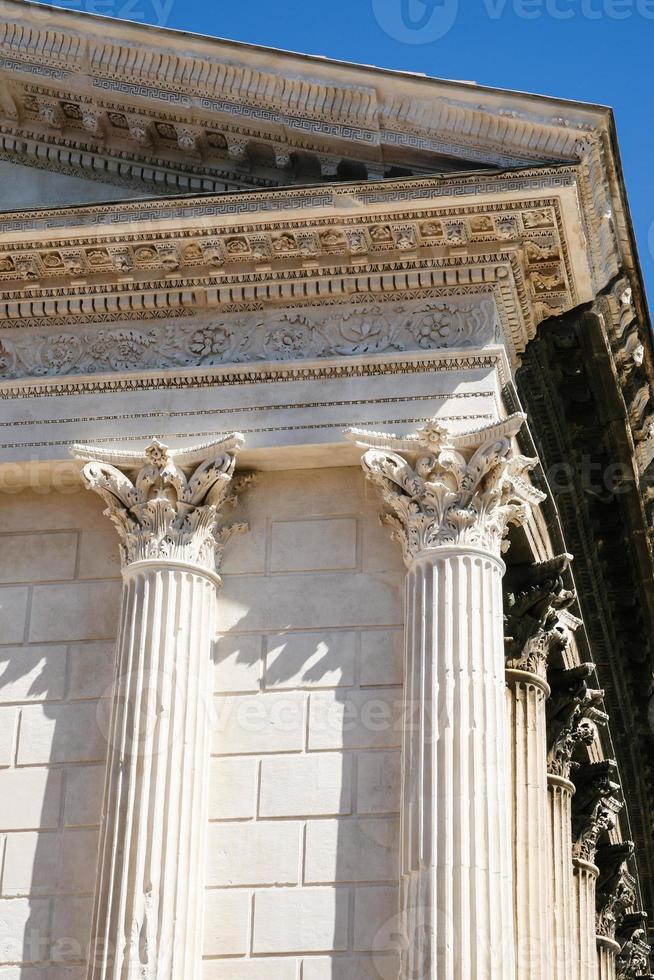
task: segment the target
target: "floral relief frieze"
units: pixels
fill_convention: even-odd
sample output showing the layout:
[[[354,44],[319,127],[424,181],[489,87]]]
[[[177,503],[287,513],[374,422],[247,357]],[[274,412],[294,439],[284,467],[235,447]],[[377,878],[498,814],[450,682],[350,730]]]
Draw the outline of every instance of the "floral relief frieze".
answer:
[[[472,304],[427,300],[411,303],[334,308],[317,308],[235,314],[141,329],[125,326],[76,332],[64,331],[36,334],[24,330],[6,331],[0,342],[0,377],[8,379],[21,377],[120,372],[263,361],[282,361],[420,350],[480,348],[496,340],[495,302],[483,298]]]

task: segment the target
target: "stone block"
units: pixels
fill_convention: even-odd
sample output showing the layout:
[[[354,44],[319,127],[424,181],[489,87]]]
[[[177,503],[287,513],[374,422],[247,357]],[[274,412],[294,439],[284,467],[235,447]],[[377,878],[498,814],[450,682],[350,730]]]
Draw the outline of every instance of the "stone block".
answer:
[[[309,715],[309,750],[331,749],[384,748],[399,746],[402,740],[403,708],[402,691],[390,689],[369,689],[360,691],[330,692],[318,692],[310,694]]]
[[[106,518],[102,513],[104,506],[100,498],[89,493],[79,480],[73,487],[68,487],[69,492],[62,493],[54,486],[48,474],[43,473],[43,481],[39,488],[30,489],[21,488],[20,493],[2,493],[2,515],[4,526],[16,531],[42,531],[77,530],[81,528],[91,528],[95,529],[106,527]]]
[[[337,882],[396,881],[399,873],[399,820],[382,818],[357,820],[349,819],[312,821],[307,824],[305,858],[305,881],[309,884]]]
[[[225,631],[236,629],[243,631],[295,631],[303,629],[333,629],[337,627],[400,627],[403,620],[403,590],[404,576],[382,573],[371,575],[327,572],[317,573],[308,572],[303,575],[276,575],[268,577],[237,576],[230,579],[226,577],[221,599],[221,622]]]
[[[0,768],[8,767],[12,765],[15,750],[14,743],[16,733],[19,710],[12,705],[0,707]]]
[[[302,965],[302,980],[397,980],[400,968],[399,956],[393,954],[384,953],[371,956],[304,957]]]
[[[22,643],[25,635],[28,595],[27,587],[12,586],[0,587],[0,651],[2,644],[15,644]]]
[[[204,955],[209,956],[217,956],[244,955],[249,949],[249,928],[251,896],[248,891],[222,891],[209,889],[205,893]]]
[[[262,662],[262,637],[258,635],[243,635],[232,634],[219,637],[214,646],[214,672],[213,677],[214,691],[219,694],[249,692],[259,691]]]
[[[60,963],[84,961],[87,955],[92,916],[92,896],[85,897],[59,896],[53,900],[52,943],[51,951],[52,959]]]
[[[62,793],[62,771],[44,769],[27,770],[8,770],[2,773],[2,793],[0,793],[0,830],[38,829],[53,829],[58,827]]]
[[[278,822],[224,823],[210,824],[208,836],[206,886],[223,887],[254,885],[279,885],[298,883],[302,829],[302,823],[289,821]]]
[[[98,722],[98,702],[91,701],[48,706],[46,710],[41,705],[31,705],[23,708],[18,750],[18,765],[76,762],[104,762],[107,751],[107,742]]]
[[[89,699],[111,696],[115,671],[116,655],[115,641],[103,641],[71,645],[69,652],[69,678],[67,695],[69,699]]]
[[[271,551],[270,566],[272,572],[320,571],[333,570],[354,570],[357,565],[357,520],[350,518],[333,518],[326,520],[309,520],[273,522],[271,529]]]
[[[94,887],[98,841],[98,830],[73,830],[62,833],[12,833],[7,835],[5,862],[2,878],[2,894],[6,896],[91,893]]]
[[[349,515],[360,512],[365,492],[365,481],[360,466],[300,470],[290,470],[265,473],[265,480],[248,491],[248,507],[262,509],[271,520],[296,520],[298,515],[298,501],[301,501],[302,514],[303,518]]]
[[[361,651],[360,682],[362,686],[402,685],[404,670],[404,635],[402,630],[380,630],[361,633]]]
[[[75,574],[77,543],[77,534],[73,532],[50,532],[26,534],[4,534],[0,536],[0,550],[2,554],[2,561],[0,565],[0,583],[27,583],[73,579]]]
[[[358,813],[397,813],[400,809],[401,787],[401,755],[399,751],[392,752],[368,752],[359,754],[357,770],[357,794],[356,809]]]
[[[258,760],[253,757],[235,757],[233,758],[212,758],[210,762],[210,787],[209,816],[210,820],[233,820],[254,818],[256,811]]]
[[[252,499],[254,487],[250,486],[240,497],[238,507],[231,520],[248,524],[248,531],[244,534],[236,534],[230,540],[225,552],[223,571],[225,576],[244,574],[256,575],[265,573],[266,554],[268,531],[265,514],[258,510]]]
[[[356,650],[356,633],[349,631],[317,632],[308,631],[296,633],[281,633],[267,637],[267,648],[264,678],[265,688],[334,687],[349,686],[353,685]]]
[[[121,585],[119,580],[103,582],[78,582],[60,585],[38,586],[34,588],[29,636],[31,642],[54,641],[76,641],[94,639],[114,639],[119,615]]]
[[[299,963],[296,959],[288,958],[262,958],[258,957],[254,959],[231,959],[223,961],[213,960],[204,962],[202,974],[203,980],[298,980]]]
[[[80,826],[94,826],[99,824],[101,815],[105,772],[105,766],[102,764],[91,766],[76,766],[66,769],[64,816],[64,824],[69,827]]]
[[[329,887],[317,888],[277,889],[256,892],[254,903],[253,948],[254,954],[344,950],[348,948],[348,916],[349,898],[348,889]]]
[[[375,952],[391,951],[397,948],[398,938],[401,934],[398,909],[398,888],[387,886],[363,886],[355,889],[354,926],[354,951]]]
[[[16,531],[60,530],[95,529],[100,528],[107,519],[102,515],[103,503],[99,498],[91,494],[78,481],[72,493],[68,485],[68,492],[60,492],[53,484],[49,474],[43,472],[43,481],[37,489],[21,488],[20,493],[7,493],[2,495],[2,509],[4,526]]]
[[[82,531],[80,535],[78,579],[91,579],[118,578],[120,574],[120,561],[119,544],[115,529],[106,521],[106,526],[98,530],[90,530]]]
[[[262,760],[260,800],[260,816],[265,817],[281,817],[301,815],[319,815],[346,814],[351,812],[352,761],[350,757],[334,753],[318,753],[305,755],[290,755]]]
[[[213,738],[213,754],[219,755],[275,753],[303,749],[306,724],[306,696],[290,692],[282,692],[230,697],[214,697],[215,715]]]
[[[49,907],[49,899],[5,898],[0,900],[0,965],[21,962],[40,962],[48,959],[50,950]]]
[[[362,555],[362,570],[369,573],[382,572],[388,572],[395,573],[402,577],[407,573],[403,562],[401,549],[397,542],[393,540],[387,528],[381,525],[379,514],[382,509],[380,498],[376,496],[366,509],[365,515],[361,521]]]
[[[48,645],[44,646],[24,646],[8,647],[0,646],[0,701],[35,701],[60,700],[64,698],[67,651],[67,646]]]

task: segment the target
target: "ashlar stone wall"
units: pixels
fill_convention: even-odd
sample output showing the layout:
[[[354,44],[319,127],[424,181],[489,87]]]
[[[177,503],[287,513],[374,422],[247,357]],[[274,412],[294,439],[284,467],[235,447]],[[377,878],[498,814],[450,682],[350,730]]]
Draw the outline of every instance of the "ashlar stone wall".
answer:
[[[231,540],[220,603],[221,635],[215,647],[212,756],[210,762],[211,797],[206,876],[205,977],[210,980],[361,980],[396,976],[397,898],[402,687],[402,611],[404,572],[398,550],[377,520],[378,503],[358,468],[265,472],[245,494],[237,516],[250,522],[250,533]],[[89,932],[107,730],[107,701],[113,670],[113,642],[120,596],[116,539],[98,499],[85,491],[70,494],[29,492],[1,497],[0,585],[0,980],[82,980]]]

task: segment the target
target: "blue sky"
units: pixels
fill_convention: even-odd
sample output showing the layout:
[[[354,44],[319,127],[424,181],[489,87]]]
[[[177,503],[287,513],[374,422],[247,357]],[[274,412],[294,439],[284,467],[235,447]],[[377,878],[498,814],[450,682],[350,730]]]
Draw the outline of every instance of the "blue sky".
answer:
[[[154,23],[164,26],[335,58],[500,87],[610,105],[615,110],[625,174],[642,263],[650,294],[654,296],[654,197],[652,193],[654,153],[654,0],[64,0],[59,6]]]

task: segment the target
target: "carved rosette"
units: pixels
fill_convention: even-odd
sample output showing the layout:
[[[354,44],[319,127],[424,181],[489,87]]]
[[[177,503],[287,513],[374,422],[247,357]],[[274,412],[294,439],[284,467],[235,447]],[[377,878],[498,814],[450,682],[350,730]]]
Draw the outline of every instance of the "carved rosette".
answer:
[[[562,577],[572,561],[572,556],[565,554],[549,560],[526,566],[516,566],[509,570],[506,582],[505,599],[505,649],[507,669],[530,673],[545,680],[550,656],[555,652],[562,652],[570,644],[570,629],[561,615],[576,599],[575,593],[566,589]]]
[[[143,454],[107,451],[80,445],[72,446],[71,453],[78,459],[88,461],[82,471],[87,487],[100,495],[107,505],[106,513],[118,532],[123,569],[138,561],[165,560],[193,564],[211,572],[219,571],[226,542],[232,534],[248,530],[244,524],[220,525],[222,508],[235,503],[238,492],[252,477],[233,480],[237,452],[245,439],[239,434],[232,434],[218,441],[188,450],[172,452],[162,443],[154,441]]]
[[[444,546],[479,548],[500,557],[509,525],[525,523],[533,507],[545,500],[544,495],[527,481],[526,474],[538,461],[513,453],[512,442],[527,417],[517,413],[504,420],[477,430],[455,435],[434,419],[413,435],[403,437],[354,429],[346,433],[347,438],[366,450],[362,462],[367,477],[378,487],[389,510],[382,518],[402,547],[405,562],[409,568],[418,556]]]

